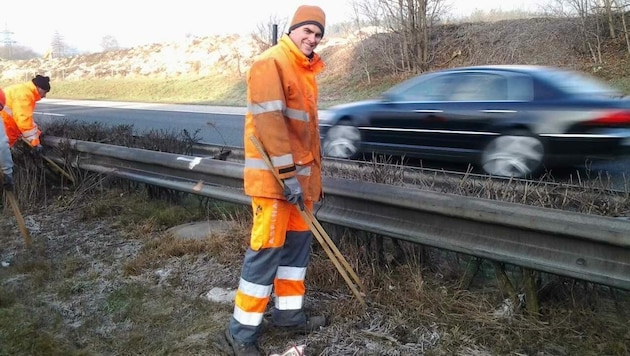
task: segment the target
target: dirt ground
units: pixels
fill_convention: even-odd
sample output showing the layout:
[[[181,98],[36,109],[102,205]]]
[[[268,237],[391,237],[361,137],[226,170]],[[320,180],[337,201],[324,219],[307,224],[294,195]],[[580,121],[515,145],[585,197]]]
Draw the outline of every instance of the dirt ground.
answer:
[[[221,355],[214,342],[228,322],[233,307],[229,294],[237,286],[250,223],[247,215],[215,203],[213,209],[222,211],[230,223],[230,228],[211,232],[199,239],[177,237],[167,228],[185,223],[205,221],[189,207],[178,207],[148,199],[144,193],[110,192],[97,190],[95,194],[62,194],[43,200],[37,209],[25,209],[23,213],[34,243],[27,249],[9,209],[4,209],[0,221],[0,355]],[[330,323],[325,329],[306,336],[289,335],[265,328],[260,344],[267,354],[280,353],[292,347],[303,345],[308,355],[625,355],[630,349],[630,334],[628,330],[627,298],[611,298],[611,294],[601,294],[592,287],[568,283],[571,295],[556,293],[543,301],[543,318],[532,318],[525,315],[522,308],[506,302],[497,288],[490,286],[468,291],[459,289],[451,268],[445,260],[427,267],[413,261],[383,265],[362,262],[361,251],[341,243],[340,248],[359,273],[369,291],[367,308],[361,308],[326,256],[314,245],[311,265],[307,274],[306,312],[326,315]],[[216,298],[228,296],[227,300],[208,300],[209,292]],[[206,221],[213,220],[216,214],[206,213]]]
[[[238,285],[240,259],[226,265],[210,253],[187,254],[165,253],[141,270],[132,267],[146,252],[147,246],[174,237],[171,232],[155,231],[151,221],[145,221],[146,226],[127,226],[118,214],[134,214],[122,205],[111,205],[112,212],[107,217],[91,219],[94,210],[89,198],[79,203],[54,202],[40,211],[23,213],[34,244],[27,249],[10,210],[5,209],[0,219],[0,312],[20,318],[20,323],[8,329],[6,324],[0,326],[0,355],[73,354],[88,355],[155,354],[182,355],[220,355],[214,341],[228,321],[233,307],[231,299],[219,300]],[[269,353],[280,353],[294,346],[304,345],[306,354],[332,355],[349,354],[416,354],[422,349],[431,348],[438,340],[437,335],[414,343],[401,343],[372,329],[386,316],[375,310],[369,314],[336,320],[325,333],[302,336],[264,334],[260,345]],[[357,306],[349,291],[319,291],[315,288],[308,294],[306,309],[311,310],[316,303],[331,319],[337,307],[330,306],[343,300],[341,308]],[[363,351],[353,344],[362,332],[375,338],[362,346]],[[224,238],[227,231],[211,232],[199,241],[206,243],[211,239]],[[364,330],[356,329],[356,323],[364,324]],[[343,334],[347,334],[347,341],[340,340]],[[209,300],[209,294],[216,296],[214,301]]]

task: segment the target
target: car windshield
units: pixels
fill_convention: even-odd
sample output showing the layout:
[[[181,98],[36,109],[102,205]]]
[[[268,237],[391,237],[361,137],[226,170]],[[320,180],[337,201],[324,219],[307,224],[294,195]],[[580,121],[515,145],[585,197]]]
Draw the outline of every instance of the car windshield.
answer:
[[[587,94],[597,94],[609,96],[622,96],[623,94],[619,90],[612,87],[606,83],[585,73],[581,73],[576,71],[560,70],[554,70],[546,73],[545,78],[555,84],[558,88],[567,93],[580,95]]]

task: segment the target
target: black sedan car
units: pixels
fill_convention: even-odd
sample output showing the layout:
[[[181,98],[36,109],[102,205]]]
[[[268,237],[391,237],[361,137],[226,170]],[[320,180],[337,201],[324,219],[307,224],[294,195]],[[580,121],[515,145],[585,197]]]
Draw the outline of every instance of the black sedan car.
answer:
[[[384,93],[380,99],[339,105],[323,112],[319,119],[323,156],[352,159],[380,155],[412,157],[433,161],[444,161],[472,164],[490,175],[506,177],[529,177],[541,172],[546,168],[583,164],[601,159],[612,159],[630,153],[630,98],[611,86],[582,72],[551,67],[514,65],[498,65],[455,68],[423,74],[397,85]]]

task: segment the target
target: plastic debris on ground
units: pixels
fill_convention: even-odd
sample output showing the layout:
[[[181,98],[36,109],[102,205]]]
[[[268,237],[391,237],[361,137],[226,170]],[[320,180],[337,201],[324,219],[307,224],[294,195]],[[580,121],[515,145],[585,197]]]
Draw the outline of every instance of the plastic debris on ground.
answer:
[[[234,301],[236,294],[236,290],[227,290],[222,288],[214,287],[206,294],[206,298],[211,301],[215,302],[226,303],[231,303]]]
[[[301,345],[297,346],[293,346],[281,354],[273,354],[269,356],[304,356],[305,354],[305,349],[306,345]]]

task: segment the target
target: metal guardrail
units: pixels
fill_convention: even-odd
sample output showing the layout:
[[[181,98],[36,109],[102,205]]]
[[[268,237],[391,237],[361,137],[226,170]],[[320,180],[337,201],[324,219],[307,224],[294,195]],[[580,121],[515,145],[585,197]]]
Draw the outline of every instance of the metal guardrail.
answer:
[[[503,262],[546,272],[630,290],[630,221],[619,219],[462,196],[380,184],[324,177],[325,200],[317,206],[315,215],[318,220],[390,237]],[[242,163],[116,146],[76,140],[68,140],[47,136],[44,140],[47,145],[69,145],[74,155],[71,163],[79,168],[235,203],[249,205],[251,200],[242,191],[243,167]]]

